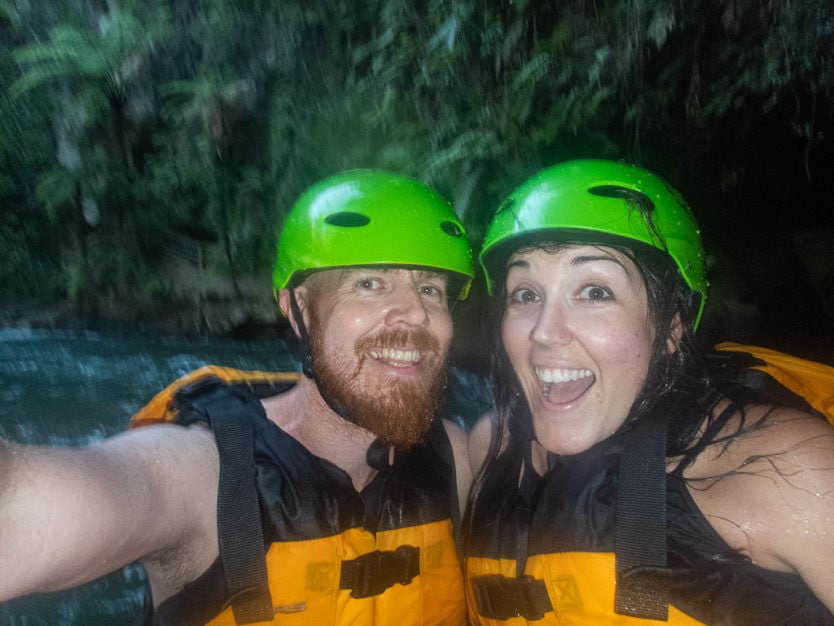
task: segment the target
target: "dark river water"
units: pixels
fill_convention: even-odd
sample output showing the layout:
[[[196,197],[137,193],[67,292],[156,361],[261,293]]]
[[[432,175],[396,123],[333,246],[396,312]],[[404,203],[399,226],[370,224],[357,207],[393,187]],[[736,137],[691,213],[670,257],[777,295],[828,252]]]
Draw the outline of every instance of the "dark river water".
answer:
[[[186,339],[53,331],[0,330],[0,436],[17,442],[80,446],[123,430],[132,415],[169,382],[203,365],[213,364],[242,369],[287,371],[299,369],[294,351],[284,341],[244,342],[220,339]],[[79,625],[127,626],[141,623],[146,595],[145,578],[141,567],[131,566],[75,590],[24,598],[0,605],[0,626]],[[467,426],[490,405],[485,380],[464,370],[453,369],[450,381],[449,415]],[[13,576],[14,572],[2,571],[1,576]]]

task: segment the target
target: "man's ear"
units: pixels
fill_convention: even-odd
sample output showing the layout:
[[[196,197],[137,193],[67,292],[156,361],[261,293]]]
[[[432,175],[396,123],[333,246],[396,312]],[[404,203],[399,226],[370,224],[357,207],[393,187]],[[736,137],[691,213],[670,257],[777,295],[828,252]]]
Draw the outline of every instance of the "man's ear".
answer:
[[[289,289],[280,289],[277,295],[278,303],[281,310],[284,315],[289,321],[297,337],[300,336],[298,325],[298,321],[292,309],[291,302],[292,297]],[[309,308],[308,304],[309,298],[309,291],[303,284],[293,289],[296,302],[304,324],[309,328]]]
[[[680,313],[676,313],[670,326],[670,332],[666,343],[667,353],[670,355],[675,354],[678,350],[678,346],[683,335],[682,322]]]

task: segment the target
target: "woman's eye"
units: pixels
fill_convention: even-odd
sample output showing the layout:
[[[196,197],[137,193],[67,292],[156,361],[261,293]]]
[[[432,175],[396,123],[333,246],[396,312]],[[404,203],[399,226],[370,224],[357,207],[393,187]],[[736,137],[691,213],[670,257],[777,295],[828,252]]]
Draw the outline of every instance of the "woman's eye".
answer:
[[[609,299],[613,297],[610,291],[607,289],[598,285],[588,285],[582,289],[580,296],[583,299],[594,301],[600,301]]]
[[[539,298],[535,292],[526,288],[520,288],[512,291],[510,295],[510,299],[513,303],[526,304],[537,302]]]

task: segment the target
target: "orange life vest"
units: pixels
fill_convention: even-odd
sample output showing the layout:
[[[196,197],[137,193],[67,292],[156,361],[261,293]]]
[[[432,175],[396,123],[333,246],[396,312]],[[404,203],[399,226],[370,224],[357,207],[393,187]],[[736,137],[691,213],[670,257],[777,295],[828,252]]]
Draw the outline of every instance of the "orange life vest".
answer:
[[[466,617],[462,575],[453,535],[454,469],[450,451],[441,451],[448,443],[443,425],[437,421],[429,434],[430,443],[396,454],[392,465],[383,468],[361,495],[356,493],[346,472],[314,455],[263,415],[241,414],[238,419],[253,421],[257,492],[266,553],[265,559],[274,619],[256,623],[293,624],[369,624],[394,626],[428,624],[463,626]],[[209,365],[180,379],[151,400],[132,420],[134,427],[163,422],[182,422],[184,412],[193,411],[193,403],[179,401],[181,392],[218,378],[236,390],[262,398],[280,392],[297,381],[298,373],[247,372]],[[217,590],[226,588],[220,558],[205,574],[157,607],[154,624],[180,624],[200,615],[199,623],[236,624],[229,597]]]

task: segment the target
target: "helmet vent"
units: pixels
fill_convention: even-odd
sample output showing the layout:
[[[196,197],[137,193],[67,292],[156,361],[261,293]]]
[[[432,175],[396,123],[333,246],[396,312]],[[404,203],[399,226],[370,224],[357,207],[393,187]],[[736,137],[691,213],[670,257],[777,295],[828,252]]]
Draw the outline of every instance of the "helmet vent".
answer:
[[[332,214],[326,217],[324,221],[330,225],[342,227],[362,227],[368,225],[370,221],[369,217],[359,213],[346,211]]]
[[[612,198],[619,198],[623,199],[639,208],[643,214],[651,214],[654,210],[654,204],[650,198],[645,194],[639,191],[616,185],[603,185],[594,187],[587,190],[593,195]]]
[[[440,226],[444,233],[453,237],[461,237],[463,234],[462,228],[453,222],[449,221],[442,221]]]

